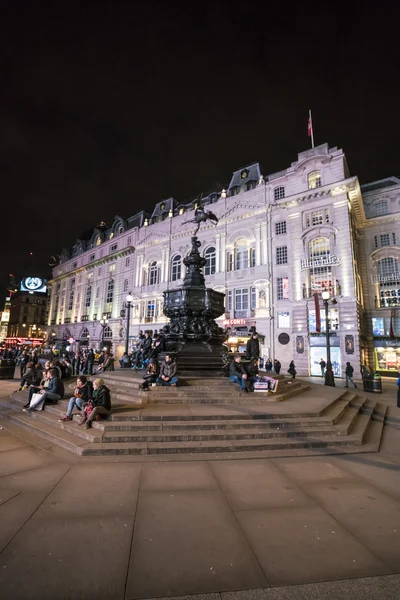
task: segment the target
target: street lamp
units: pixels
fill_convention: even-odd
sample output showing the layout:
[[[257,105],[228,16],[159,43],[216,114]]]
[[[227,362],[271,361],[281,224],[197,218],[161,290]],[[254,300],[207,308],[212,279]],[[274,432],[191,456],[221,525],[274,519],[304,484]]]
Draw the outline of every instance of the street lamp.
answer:
[[[129,345],[129,336],[130,316],[130,311],[132,304],[133,298],[131,294],[129,293],[126,298],[127,315],[126,336],[125,349],[125,353],[128,353]]]
[[[102,328],[101,337],[101,346],[103,346],[104,338],[104,333],[105,329],[108,324],[108,319],[104,317],[100,319],[100,323]]]
[[[325,315],[325,330],[326,340],[327,362],[325,374],[325,385],[335,387],[335,383],[331,360],[330,345],[330,333],[329,310],[329,305],[328,303],[330,295],[328,291],[324,290],[322,293],[322,298],[324,303]]]

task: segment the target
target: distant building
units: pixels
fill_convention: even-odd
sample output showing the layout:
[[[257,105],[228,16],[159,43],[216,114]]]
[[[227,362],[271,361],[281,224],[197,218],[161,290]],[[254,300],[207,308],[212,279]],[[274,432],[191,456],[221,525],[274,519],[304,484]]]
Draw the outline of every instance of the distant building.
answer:
[[[362,240],[369,226],[369,216],[357,177],[350,176],[343,151],[325,144],[298,154],[298,159],[282,172],[267,175],[256,162],[234,172],[225,190],[216,190],[186,202],[179,202],[172,198],[157,203],[152,213],[142,212],[128,219],[116,216],[110,228],[100,224],[84,240],[78,240],[73,247],[62,251],[59,264],[53,270],[48,326],[50,335],[60,344],[72,339],[76,346],[89,343],[98,348],[106,341],[112,344],[117,356],[124,351],[126,320],[124,305],[128,292],[134,297],[130,323],[131,343],[140,330],[158,331],[168,322],[163,313],[163,291],[182,285],[185,267],[182,260],[190,250],[195,225],[190,222],[199,203],[218,216],[218,224],[203,223],[198,234],[206,264],[204,270],[207,285],[226,294],[226,312],[218,321],[230,331],[229,345],[232,350],[243,350],[251,328],[256,329],[262,337],[262,356],[280,359],[284,368],[293,359],[299,374],[321,374],[319,363],[326,354],[325,319],[320,294],[328,289],[332,301],[329,306],[331,356],[336,376],[342,376],[347,360],[353,364],[358,377],[361,363],[374,364],[373,341],[367,331],[375,315],[366,296],[371,292],[367,278],[370,257]],[[400,185],[392,187],[393,207],[399,212]],[[399,223],[392,214],[394,232],[398,243]],[[384,192],[380,188],[370,193],[375,193],[374,206]],[[320,306],[321,320],[317,315],[316,297]],[[398,255],[391,255],[396,263],[398,273]]]
[[[17,292],[13,294],[10,300],[10,310],[7,337],[6,342],[13,344],[23,343],[26,344],[41,344],[46,337],[47,295],[47,288],[45,283],[39,277],[26,277],[21,283]]]
[[[0,314],[0,343],[5,341],[7,337],[8,327],[10,315],[10,308],[11,306],[10,297],[6,297],[4,307]]]

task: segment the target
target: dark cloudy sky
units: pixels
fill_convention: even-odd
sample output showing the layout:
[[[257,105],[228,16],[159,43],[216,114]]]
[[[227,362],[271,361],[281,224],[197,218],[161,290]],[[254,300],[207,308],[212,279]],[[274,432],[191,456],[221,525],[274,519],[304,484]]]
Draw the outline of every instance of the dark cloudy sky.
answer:
[[[286,2],[241,3],[215,2],[192,3],[156,2],[63,3],[54,1],[0,0],[0,191],[2,223],[2,252],[0,258],[0,289],[8,284],[8,275],[48,274],[48,256],[74,243],[79,234],[103,220],[110,223],[115,214],[130,215],[170,196],[183,200],[229,182],[232,171],[251,161],[260,161],[265,174],[286,168],[309,143],[307,132],[308,108],[313,110],[315,142],[344,148],[351,172],[365,182],[400,173],[398,148],[399,128],[397,84],[399,58],[397,24],[388,2],[337,3],[295,3],[291,9]]]

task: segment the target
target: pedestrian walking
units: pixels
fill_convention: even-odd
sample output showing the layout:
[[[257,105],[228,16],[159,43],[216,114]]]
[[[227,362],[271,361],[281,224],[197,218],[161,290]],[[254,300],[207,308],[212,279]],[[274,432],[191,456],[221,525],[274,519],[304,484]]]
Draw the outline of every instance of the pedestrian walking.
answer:
[[[281,364],[279,360],[276,359],[275,358],[273,367],[276,374],[279,375],[280,373],[281,368]]]
[[[295,365],[294,361],[292,360],[290,363],[288,371],[289,374],[291,374],[293,379],[295,379],[296,372]]]
[[[326,364],[325,360],[322,358],[321,357],[320,364],[321,371],[321,375],[323,378],[325,374]]]
[[[350,362],[347,362],[346,365],[345,376],[346,374],[346,383],[345,388],[349,387],[348,385],[349,381],[353,384],[356,389],[357,387],[353,379],[354,368],[351,366]]]

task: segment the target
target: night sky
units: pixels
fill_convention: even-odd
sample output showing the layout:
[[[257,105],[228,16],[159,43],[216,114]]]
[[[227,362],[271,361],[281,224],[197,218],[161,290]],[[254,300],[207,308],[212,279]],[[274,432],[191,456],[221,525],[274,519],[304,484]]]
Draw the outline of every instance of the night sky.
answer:
[[[71,247],[82,232],[104,220],[109,224],[117,213],[127,217],[170,196],[182,201],[229,183],[231,172],[253,161],[260,161],[265,175],[285,168],[310,146],[307,130],[308,109],[312,108],[315,142],[344,148],[351,173],[359,176],[362,183],[399,173],[399,100],[396,92],[399,60],[397,22],[387,2],[341,3],[297,3],[290,9],[288,3],[244,3],[212,2],[177,4],[170,2],[110,2],[108,8],[87,2],[73,3],[0,0],[0,189],[2,224],[2,251],[0,261],[0,289],[5,291],[11,272],[18,278],[28,275],[50,275],[49,258],[64,246]]]

